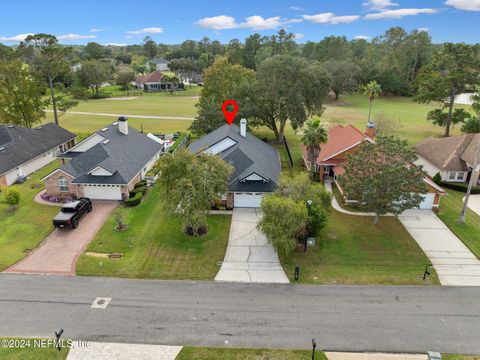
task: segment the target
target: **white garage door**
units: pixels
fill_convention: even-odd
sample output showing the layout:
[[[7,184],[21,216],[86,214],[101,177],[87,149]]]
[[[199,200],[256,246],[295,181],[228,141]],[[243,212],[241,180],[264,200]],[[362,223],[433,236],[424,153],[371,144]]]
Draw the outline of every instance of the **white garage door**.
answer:
[[[423,200],[419,207],[421,209],[427,210],[432,209],[434,202],[435,194],[433,193],[428,193],[426,194],[420,194],[423,198]]]
[[[122,200],[121,191],[120,186],[113,186],[91,185],[84,185],[83,189],[84,191],[84,196],[91,199],[106,200]]]
[[[241,193],[239,192],[234,194],[234,207],[253,208],[259,208],[260,206],[261,200],[263,196],[263,193],[246,193],[248,192]]]

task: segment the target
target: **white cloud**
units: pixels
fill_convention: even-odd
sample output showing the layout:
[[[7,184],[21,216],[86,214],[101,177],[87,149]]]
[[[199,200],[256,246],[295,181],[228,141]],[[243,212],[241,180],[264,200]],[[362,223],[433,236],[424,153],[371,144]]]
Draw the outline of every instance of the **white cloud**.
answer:
[[[279,16],[267,18],[257,15],[247,17],[244,22],[238,23],[234,17],[225,15],[219,15],[221,16],[208,17],[199,20],[195,23],[198,27],[216,30],[237,29],[242,28],[256,30],[264,30],[273,29],[292,23],[302,22],[302,19],[283,19]]]
[[[58,35],[57,38],[58,40],[63,41],[71,41],[87,39],[92,39],[98,37],[94,35],[90,35],[72,34],[66,34],[64,35]]]
[[[461,10],[474,11],[480,11],[480,0],[446,0],[445,4]]]
[[[163,32],[163,28],[157,27],[148,27],[150,28],[145,28],[137,30],[129,31],[124,32],[129,35],[139,35],[137,36],[143,35],[154,34],[158,34]]]
[[[0,37],[0,41],[11,42],[19,42],[24,41],[27,36],[32,35],[34,35],[31,33],[27,33],[29,34],[20,34],[10,37]]]
[[[363,35],[358,35],[353,38],[356,40],[370,40],[372,37],[371,36]]]
[[[278,17],[264,18],[260,16],[256,15],[252,16],[246,18],[244,23],[240,24],[240,28],[249,28],[255,30],[261,30],[274,29],[282,25],[281,17],[277,16]]]
[[[328,23],[332,24],[349,23],[353,22],[359,19],[361,17],[358,15],[340,16],[336,16],[335,14],[331,12],[326,12],[328,13],[321,13],[313,15],[303,15],[303,18],[308,21],[316,23]]]
[[[93,28],[89,31],[92,32],[102,32],[106,30],[107,29],[99,28]]]
[[[406,9],[387,10],[380,12],[367,14],[364,18],[368,20],[387,19],[399,19],[406,16],[413,16],[421,14],[430,14],[437,13],[438,10],[430,8],[404,8]]]
[[[392,7],[397,6],[398,6],[398,4],[393,2],[390,0],[371,0],[364,2],[362,5],[370,10],[377,11],[383,11]]]
[[[208,17],[201,19],[196,22],[196,25],[200,27],[205,28],[217,30],[231,29],[238,28],[238,25],[233,17],[224,15],[219,15],[221,16]]]
[[[295,39],[300,39],[304,38],[305,35],[300,33],[295,33],[294,36]]]
[[[420,27],[422,28],[418,28],[417,31],[422,32],[429,32],[430,30],[430,28],[426,27]]]
[[[290,6],[288,9],[296,11],[305,11],[305,9],[301,7],[295,6]]]
[[[102,45],[107,46],[114,46],[123,47],[128,45],[129,44],[121,43],[106,43]]]

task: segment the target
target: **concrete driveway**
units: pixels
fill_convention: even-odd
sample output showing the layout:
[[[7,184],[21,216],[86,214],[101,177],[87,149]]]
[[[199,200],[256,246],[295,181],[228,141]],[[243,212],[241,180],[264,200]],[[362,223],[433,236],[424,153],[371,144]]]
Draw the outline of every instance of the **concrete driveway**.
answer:
[[[410,234],[417,242],[430,260],[436,271],[442,285],[461,286],[480,286],[480,261],[463,243],[433,212],[426,210],[408,210],[398,217],[399,219]]]
[[[278,255],[271,245],[268,244],[266,238],[257,228],[257,222],[261,217],[259,209],[249,208],[238,208],[233,210],[228,246],[225,257],[220,270],[215,278],[216,281],[244,282],[269,283],[290,283],[279,261]]]
[[[471,195],[469,199],[468,206],[470,209],[479,215],[480,215],[480,194],[478,195]]]
[[[114,201],[93,201],[93,211],[85,215],[80,221],[78,228],[73,230],[55,230],[31,253],[26,257],[5,271],[11,273],[26,273],[68,275],[75,275],[75,267],[78,256],[79,257],[98,231],[102,226],[118,203]]]

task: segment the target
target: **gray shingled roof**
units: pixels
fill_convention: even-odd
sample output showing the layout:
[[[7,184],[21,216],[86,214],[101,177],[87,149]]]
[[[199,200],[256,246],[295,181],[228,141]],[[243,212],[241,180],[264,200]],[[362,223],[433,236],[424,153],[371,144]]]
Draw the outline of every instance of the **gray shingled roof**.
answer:
[[[217,143],[228,137],[237,142],[233,146],[218,154],[223,159],[231,164],[235,170],[229,181],[229,191],[236,191],[266,192],[273,191],[277,184],[278,178],[281,171],[281,166],[279,156],[277,150],[273,147],[257,138],[248,132],[246,137],[241,137],[239,126],[226,124],[221,127],[206,135],[200,139],[190,144],[188,150],[194,153],[199,153]],[[269,180],[269,183],[257,182],[240,182],[240,180],[252,174],[255,173],[264,178]]]
[[[76,135],[61,127],[53,123],[48,123],[35,128],[27,128],[11,125],[0,125],[0,161],[0,175],[19,166],[67,142],[74,139]]]
[[[97,134],[110,141],[105,145],[102,141],[88,150],[80,154],[76,153],[67,164],[63,165],[60,169],[76,178],[72,183],[112,184],[128,184],[142,169],[161,149],[163,145],[149,138],[144,134],[130,127],[128,135],[120,133],[117,125],[113,125],[108,126],[106,131],[98,131]],[[97,166],[99,166],[112,173],[114,176],[96,176],[87,174]],[[68,151],[64,156],[68,156]]]

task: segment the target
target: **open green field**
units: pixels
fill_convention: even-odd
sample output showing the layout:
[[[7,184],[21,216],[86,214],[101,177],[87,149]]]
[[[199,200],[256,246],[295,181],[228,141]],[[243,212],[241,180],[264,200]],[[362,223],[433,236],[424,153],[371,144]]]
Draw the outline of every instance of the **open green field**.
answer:
[[[0,346],[0,359],[5,360],[66,360],[69,351],[66,347],[59,351],[56,347],[51,346],[45,347],[38,347],[43,344],[37,344],[39,346],[35,346],[34,339],[6,338],[0,338],[0,341],[5,340],[12,343],[8,345],[17,345],[12,347],[8,347]]]
[[[240,349],[230,348],[226,349],[222,348],[211,348],[189,347],[184,347],[176,358],[176,360],[308,360],[312,358],[312,352],[303,350],[281,350],[259,349]],[[322,360],[327,360],[326,356],[320,351],[315,351],[315,359]]]
[[[183,117],[194,118],[197,114],[196,105],[201,88],[193,87],[184,91],[179,91],[172,95],[168,93],[146,93],[142,96],[129,100],[120,100],[106,99],[82,101],[71,111],[135,115],[142,115]],[[373,104],[372,113],[373,119],[376,114],[382,113],[388,118],[398,120],[400,127],[398,135],[413,144],[426,137],[433,135],[440,135],[444,132],[442,128],[436,127],[426,120],[426,113],[435,108],[435,104],[417,104],[409,98],[388,96],[376,99]],[[361,129],[365,128],[368,115],[368,99],[360,94],[341,96],[340,102],[330,101],[326,104],[326,110],[322,116],[322,120],[326,123],[332,121],[336,123],[352,124]],[[69,130],[79,133],[89,133],[99,129],[106,124],[114,122],[116,118],[112,117],[86,115],[66,114],[60,118],[61,124]],[[130,116],[132,126],[138,129],[143,125],[145,131],[157,132],[185,131],[192,121],[186,120],[137,119]],[[286,134],[290,141],[296,141],[301,137],[288,126]],[[270,130],[261,128],[256,131],[263,135],[272,136]],[[47,113],[47,121],[52,121],[53,113]],[[459,126],[453,130],[453,134],[459,134]]]
[[[125,255],[120,259],[111,259],[82,255],[77,264],[77,274],[134,278],[167,279],[213,280],[219,268],[218,263],[223,260],[228,240],[231,217],[227,215],[214,215],[208,216],[208,233],[200,237],[192,237],[184,233],[178,219],[165,214],[159,189],[153,186],[147,194],[144,202],[136,207],[120,209],[128,226],[127,230],[120,232],[115,231],[115,215],[111,216],[87,248],[87,252],[106,253],[121,253]]]
[[[15,187],[20,193],[21,198],[19,207],[13,211],[9,211],[8,206],[4,201],[4,193],[0,193],[0,271],[4,270],[26,256],[26,249],[34,249],[53,229],[52,218],[58,211],[58,207],[41,205],[34,201],[34,196],[43,189],[44,185],[38,180],[60,166],[56,160],[32,175],[30,175],[28,181],[20,185],[15,185]],[[36,188],[32,188],[32,184],[37,184],[41,187]]]
[[[282,264],[291,281],[294,281],[294,269],[296,265],[300,265],[300,283],[319,284],[369,284],[412,285],[439,284],[436,274],[432,272],[429,280],[424,283],[422,278],[425,266],[431,263],[414,240],[395,217],[383,217],[378,225],[373,225],[373,218],[347,215],[332,210],[327,227],[317,238],[317,247],[308,249],[306,253],[302,250],[296,253],[289,259],[282,259]]]
[[[447,189],[447,195],[442,197],[440,201],[440,211],[438,215],[443,222],[453,231],[474,254],[480,259],[480,216],[469,209],[467,210],[466,221],[465,225],[457,222],[463,205],[463,201],[464,193],[448,189]]]

